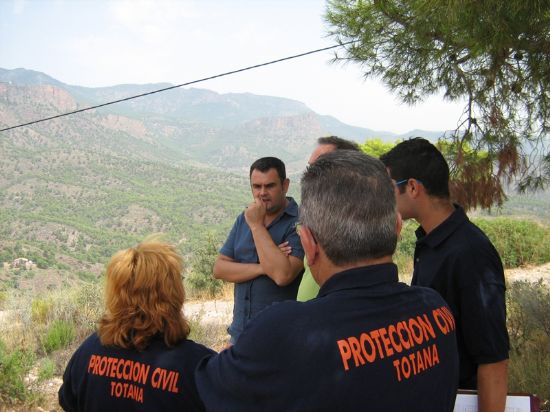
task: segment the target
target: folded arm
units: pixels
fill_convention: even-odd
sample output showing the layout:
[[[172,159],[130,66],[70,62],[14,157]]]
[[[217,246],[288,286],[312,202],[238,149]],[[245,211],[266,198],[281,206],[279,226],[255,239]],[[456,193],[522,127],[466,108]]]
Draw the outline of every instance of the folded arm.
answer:
[[[284,286],[289,284],[293,281],[303,268],[303,261],[293,256],[287,256],[273,241],[267,229],[262,225],[252,225],[251,230],[258,255],[261,267],[266,275],[270,277],[278,286]]]
[[[214,263],[213,274],[215,278],[235,283],[241,283],[255,278],[265,273],[260,264],[256,263],[242,263],[236,262],[230,257],[220,254]]]

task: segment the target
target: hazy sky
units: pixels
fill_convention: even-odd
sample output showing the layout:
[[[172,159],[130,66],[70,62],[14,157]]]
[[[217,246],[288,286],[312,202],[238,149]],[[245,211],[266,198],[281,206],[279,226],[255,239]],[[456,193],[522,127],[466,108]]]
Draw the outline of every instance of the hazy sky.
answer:
[[[204,0],[200,1],[80,0],[0,0],[0,67],[10,69],[21,67],[43,72],[65,83],[93,87],[129,83],[167,82],[177,84],[331,45],[335,42],[327,37],[327,26],[324,22],[325,0]],[[353,125],[400,133],[413,129],[442,130],[455,128],[462,107],[435,97],[413,108],[401,103],[377,80],[363,81],[359,65],[329,64],[333,52],[329,51],[194,85],[219,92],[243,92],[284,97],[299,100],[320,114],[328,114]]]

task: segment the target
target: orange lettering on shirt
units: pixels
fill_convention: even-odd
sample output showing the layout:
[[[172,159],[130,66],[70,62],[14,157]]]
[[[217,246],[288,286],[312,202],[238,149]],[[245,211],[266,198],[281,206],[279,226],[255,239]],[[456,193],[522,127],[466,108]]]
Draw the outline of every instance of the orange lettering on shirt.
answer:
[[[342,339],[337,341],[337,343],[345,370],[349,370],[348,362],[351,358],[351,349],[346,339]]]

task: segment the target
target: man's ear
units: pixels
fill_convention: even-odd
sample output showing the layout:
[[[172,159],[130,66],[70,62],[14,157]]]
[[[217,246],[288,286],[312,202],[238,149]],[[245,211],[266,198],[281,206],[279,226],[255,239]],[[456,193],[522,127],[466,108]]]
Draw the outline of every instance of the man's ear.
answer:
[[[302,226],[300,229],[300,235],[299,233],[301,243],[303,247],[307,260],[309,266],[313,265],[316,261],[318,257],[319,251],[319,247],[314,237],[308,227]]]
[[[290,181],[289,181],[288,177],[287,179],[286,177],[282,183],[282,185],[283,193],[286,194],[288,190]]]
[[[420,195],[421,191],[425,190],[419,182],[415,179],[410,178],[407,184],[406,189],[409,193],[411,198],[415,199],[416,198]]]

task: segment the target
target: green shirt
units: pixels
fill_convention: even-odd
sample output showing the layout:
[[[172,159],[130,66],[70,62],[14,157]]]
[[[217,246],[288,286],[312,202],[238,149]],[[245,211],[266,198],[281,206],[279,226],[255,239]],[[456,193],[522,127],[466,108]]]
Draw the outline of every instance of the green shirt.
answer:
[[[297,297],[297,301],[305,302],[314,298],[317,297],[320,288],[314,279],[312,275],[308,264],[306,259],[304,257],[304,267],[305,271],[302,278],[301,282],[299,286]]]

